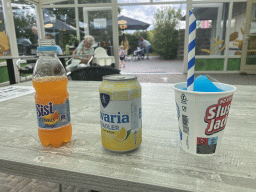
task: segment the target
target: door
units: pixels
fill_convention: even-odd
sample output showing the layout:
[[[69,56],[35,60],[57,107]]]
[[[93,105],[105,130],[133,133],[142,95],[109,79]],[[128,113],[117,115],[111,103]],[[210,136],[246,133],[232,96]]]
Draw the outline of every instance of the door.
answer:
[[[113,50],[113,40],[112,19],[112,8],[110,7],[84,7],[83,9],[84,19],[84,23],[88,24],[87,25],[84,29],[86,29],[84,31],[85,35],[90,35],[94,37],[96,43],[95,47],[102,47],[106,49],[107,53],[110,57],[114,55]]]
[[[222,25],[223,21],[223,3],[207,3],[203,4],[193,4],[192,9],[194,13],[197,20],[197,31],[196,29],[197,34],[196,39],[197,37],[196,55],[222,55],[218,52],[221,48],[221,46],[216,46],[216,49],[214,46],[215,43],[214,39],[218,41],[224,40],[223,33],[226,29],[226,28],[227,27]]]
[[[242,53],[241,65],[240,70],[241,73],[250,74],[256,74],[256,0],[249,0],[247,1],[246,20],[244,34],[243,44]]]

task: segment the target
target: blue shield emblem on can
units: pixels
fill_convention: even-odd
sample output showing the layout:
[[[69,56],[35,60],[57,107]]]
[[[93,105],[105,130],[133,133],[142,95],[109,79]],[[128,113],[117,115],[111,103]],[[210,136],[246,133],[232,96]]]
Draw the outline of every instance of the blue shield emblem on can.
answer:
[[[110,100],[110,95],[109,95],[105,93],[100,93],[100,97],[101,103],[104,108],[109,104]]]

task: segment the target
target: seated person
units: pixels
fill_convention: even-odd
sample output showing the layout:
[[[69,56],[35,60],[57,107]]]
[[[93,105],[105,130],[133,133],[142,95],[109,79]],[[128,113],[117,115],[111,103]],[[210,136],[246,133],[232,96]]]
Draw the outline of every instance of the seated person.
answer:
[[[55,45],[56,48],[57,46],[57,55],[62,55],[63,54],[62,51],[61,47],[59,45]],[[45,35],[45,39],[54,39],[53,35],[49,33],[48,33]]]
[[[86,67],[88,62],[91,58],[94,53],[94,48],[93,50],[92,46],[94,43],[94,38],[91,36],[85,36],[84,39],[79,45],[73,52],[73,55],[77,55],[77,57],[74,57],[71,64],[66,67],[67,71],[71,71],[78,68]],[[81,57],[78,55],[82,55],[84,54],[88,54],[88,56],[85,56]]]
[[[92,46],[94,43],[94,38],[91,36],[88,36],[84,37],[84,39],[74,51],[73,50],[73,55],[76,55],[89,54],[89,56],[81,58],[82,57],[76,57],[80,59],[81,59],[81,63],[83,63],[87,64],[88,62],[91,58],[94,52],[94,48],[93,50]]]

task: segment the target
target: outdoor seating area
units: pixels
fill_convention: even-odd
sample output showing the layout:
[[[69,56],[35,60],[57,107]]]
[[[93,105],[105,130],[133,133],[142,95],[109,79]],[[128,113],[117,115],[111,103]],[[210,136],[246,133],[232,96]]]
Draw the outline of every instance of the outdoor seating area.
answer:
[[[154,25],[142,18],[134,18],[132,14],[128,15],[114,12],[110,7],[115,7],[114,1],[103,6],[96,3],[91,7],[81,2],[70,2],[65,0],[61,0],[66,7],[70,6],[70,10],[67,15],[63,14],[61,10],[65,10],[61,4],[52,2],[57,10],[52,9],[49,2],[44,0],[27,2],[11,3],[11,8],[7,5],[10,0],[1,0],[0,9],[0,40],[1,44],[0,51],[0,55],[14,59],[15,82],[20,81],[20,72],[22,77],[32,78],[28,76],[33,68],[34,63],[27,62],[27,66],[23,65],[21,70],[15,64],[17,59],[26,56],[36,56],[37,40],[40,38],[45,38],[47,34],[50,34],[60,48],[63,55],[67,56],[72,55],[85,36],[93,36],[95,40],[92,48],[96,51],[97,47],[105,50],[104,57],[109,57],[106,59],[99,59],[95,56],[92,63],[101,66],[111,66],[119,70],[119,47],[124,36],[127,36],[129,47],[125,47],[126,56],[124,60],[131,61],[137,61],[142,60],[147,50],[145,47],[138,50],[138,38],[145,37],[153,45],[149,53],[153,55],[160,55],[166,59],[171,56],[174,59],[183,59],[187,64],[188,52],[187,48],[188,40],[188,31],[185,27],[185,22],[189,21],[186,15],[184,6],[187,2],[186,0],[181,7],[183,13],[176,27],[180,27],[173,36],[167,37],[169,33],[161,32],[154,34],[152,28]],[[243,38],[244,34],[254,33],[254,29],[242,25],[245,21],[247,1],[243,0],[237,2],[220,2],[212,4],[208,2],[195,2],[191,5],[197,19],[196,41],[195,54],[195,73],[217,73],[221,72],[228,73],[238,73],[253,74],[255,70],[254,60],[251,54],[255,52],[253,47],[247,47],[247,51],[243,52]],[[6,60],[0,60],[0,72],[3,73],[7,70]],[[34,19],[22,21],[22,14],[20,13],[22,6],[24,7],[24,16]],[[3,85],[10,83],[4,74],[0,82]],[[248,45],[252,45],[253,38],[248,38]],[[187,72],[187,65],[183,65],[183,73]],[[168,44],[175,46],[169,51]],[[226,25],[221,26],[221,22],[225,20]],[[74,7],[81,7],[81,10],[77,11]],[[12,13],[12,9],[20,11],[13,11],[12,15],[7,15],[7,13]],[[164,41],[166,45],[157,44]],[[76,18],[77,14],[83,17]],[[161,55],[158,50],[163,50]],[[37,10],[41,14],[35,14]],[[14,16],[15,20],[9,19],[6,18],[13,18]],[[168,4],[173,4],[173,2],[168,2]],[[94,11],[97,14],[93,16]],[[128,55],[128,50],[131,51]],[[246,63],[247,60],[251,62]]]
[[[72,71],[67,71],[67,75],[71,77],[72,80],[96,81],[102,81],[102,77],[106,75],[116,74],[120,74],[120,70],[114,68],[114,63],[110,63],[112,64],[107,66],[102,66],[95,64],[91,63],[94,57],[93,56],[89,62],[88,61],[88,66],[84,67],[78,68]],[[16,62],[16,66],[19,70],[19,82],[21,82],[22,75],[32,74],[36,63],[32,63],[26,64],[22,67],[20,67],[20,63],[26,63],[26,61],[22,59],[20,59]],[[8,68],[9,77],[9,81],[13,83],[10,84],[15,84],[15,76],[14,69],[12,66],[12,60],[8,59],[9,63]],[[72,61],[72,58],[68,60],[65,60],[65,58],[68,58],[72,56],[60,56],[60,58],[65,68],[67,64],[71,65],[73,64],[69,61]],[[30,57],[28,61],[35,61]],[[26,75],[24,79],[28,80]],[[80,61],[79,59],[79,63],[76,65],[79,65]]]

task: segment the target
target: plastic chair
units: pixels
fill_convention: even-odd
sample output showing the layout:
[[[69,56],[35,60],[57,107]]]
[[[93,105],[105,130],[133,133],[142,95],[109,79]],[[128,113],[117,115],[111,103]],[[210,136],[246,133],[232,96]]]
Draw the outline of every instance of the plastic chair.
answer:
[[[94,56],[92,63],[95,63],[100,66],[109,66],[113,63],[115,63],[115,59],[114,56],[108,56],[106,50],[104,48],[100,47],[99,47],[95,49]]]
[[[73,70],[85,67],[89,67],[90,66],[93,59],[93,55],[88,62],[86,63],[88,64],[80,64],[81,60],[79,59],[73,58],[69,59],[66,63],[67,63],[67,65],[66,69],[68,69],[68,65],[69,67],[70,65]],[[70,75],[72,71],[67,71],[67,75]]]
[[[21,82],[21,78],[23,74],[25,74],[25,78],[27,81],[27,77],[26,74],[32,74],[35,66],[35,63],[30,63],[24,66],[25,67],[20,67],[20,64],[23,63],[27,63],[27,62],[26,60],[18,59],[17,63],[16,61],[16,66],[18,69],[20,78],[19,82]]]

